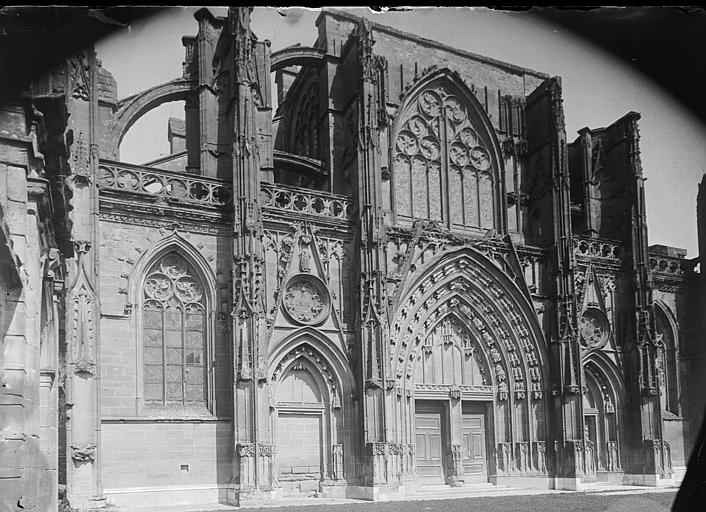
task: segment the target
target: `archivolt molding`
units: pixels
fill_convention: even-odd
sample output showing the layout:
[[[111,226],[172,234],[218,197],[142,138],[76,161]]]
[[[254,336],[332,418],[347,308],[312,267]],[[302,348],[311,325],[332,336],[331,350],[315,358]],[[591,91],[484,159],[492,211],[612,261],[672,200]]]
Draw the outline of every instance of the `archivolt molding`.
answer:
[[[625,384],[620,370],[609,356],[605,353],[601,351],[591,351],[586,354],[582,360],[584,368],[589,367],[593,369],[593,373],[600,376],[609,383],[617,401],[616,407],[620,407],[622,404],[626,395]]]
[[[340,378],[324,356],[316,349],[308,343],[304,343],[291,350],[282,358],[277,366],[273,371],[271,380],[272,386],[271,392],[273,396],[276,396],[277,391],[276,387],[281,378],[287,375],[290,370],[303,369],[299,367],[303,360],[309,363],[309,365],[315,369],[313,376],[321,389],[321,391],[326,392],[328,400],[324,400],[324,403],[330,401],[329,405],[334,408],[341,408],[341,392],[342,386]],[[272,405],[276,405],[272,399]]]
[[[493,369],[491,376],[501,399],[505,398],[504,392],[515,392],[516,399],[524,399],[527,394],[539,400],[547,390],[545,373],[548,363],[543,337],[532,308],[515,284],[487,259],[472,249],[467,248],[442,255],[428,264],[428,269],[405,294],[391,327],[390,342],[391,365],[397,385],[401,387],[411,387],[415,364],[425,339],[438,323],[451,313],[460,319],[484,352],[486,359]],[[507,391],[502,383],[507,383]]]
[[[654,300],[655,311],[661,313],[664,317],[668,323],[663,327],[668,327],[671,331],[673,343],[675,348],[678,349],[678,334],[679,332],[678,323],[675,315],[671,308],[661,300]]]
[[[308,355],[308,357],[315,357],[311,354],[316,354],[327,368],[332,370],[333,379],[337,384],[342,397],[350,397],[353,392],[354,377],[351,371],[349,362],[345,355],[330,339],[312,327],[305,327],[294,332],[276,344],[270,343],[272,350],[268,358],[268,366],[270,374],[270,380],[276,380],[279,376],[284,374],[282,370],[287,368],[287,362],[296,359],[298,355]]]

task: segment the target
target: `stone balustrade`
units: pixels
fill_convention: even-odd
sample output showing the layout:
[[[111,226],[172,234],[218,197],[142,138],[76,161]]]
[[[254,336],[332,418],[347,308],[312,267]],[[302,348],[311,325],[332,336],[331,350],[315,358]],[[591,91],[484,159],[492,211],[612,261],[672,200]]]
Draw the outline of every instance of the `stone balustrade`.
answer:
[[[619,260],[622,255],[622,245],[618,242],[575,235],[572,238],[573,252],[575,256],[589,258],[599,258],[609,260]]]
[[[681,265],[684,259],[671,257],[660,255],[650,255],[649,260],[649,268],[651,272],[662,274],[666,274],[675,277],[682,277],[684,272]]]
[[[261,184],[261,204],[263,208],[276,212],[289,212],[333,219],[340,221],[348,221],[350,216],[350,210],[352,203],[349,197],[324,192],[277,184]]]
[[[98,183],[100,189],[127,193],[148,198],[160,199],[167,202],[182,203],[203,206],[219,207],[230,204],[232,199],[232,190],[230,184],[222,180],[207,177],[176,172],[106,160],[101,160],[99,167],[99,176]]]
[[[107,160],[101,160],[99,168],[99,186],[102,191],[123,192],[135,196],[182,204],[217,207],[232,205],[232,186],[228,182],[213,178],[176,172]],[[351,199],[346,196],[278,184],[270,184],[262,183],[261,188],[261,207],[274,213],[312,216],[346,222],[350,220]]]

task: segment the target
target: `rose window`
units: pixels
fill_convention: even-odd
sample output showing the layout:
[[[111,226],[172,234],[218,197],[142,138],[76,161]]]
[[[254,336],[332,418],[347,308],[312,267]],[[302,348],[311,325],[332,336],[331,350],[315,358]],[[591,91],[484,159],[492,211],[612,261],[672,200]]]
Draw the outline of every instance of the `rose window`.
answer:
[[[299,323],[306,324],[314,324],[319,323],[325,319],[328,315],[330,302],[328,292],[323,283],[309,275],[300,275],[291,279],[286,288],[283,299],[283,303],[285,310],[292,320]]]
[[[581,338],[586,346],[590,348],[601,348],[607,342],[609,330],[608,320],[603,312],[597,309],[591,308],[585,311],[582,315],[579,324],[579,330]]]

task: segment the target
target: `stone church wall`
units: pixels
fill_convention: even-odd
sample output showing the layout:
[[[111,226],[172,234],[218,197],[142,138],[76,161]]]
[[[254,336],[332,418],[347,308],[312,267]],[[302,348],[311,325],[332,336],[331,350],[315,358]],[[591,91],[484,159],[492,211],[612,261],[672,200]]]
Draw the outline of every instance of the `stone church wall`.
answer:
[[[103,220],[101,224],[101,285],[102,321],[101,326],[103,479],[105,490],[111,497],[111,502],[125,506],[142,504],[146,498],[150,503],[216,501],[232,478],[232,402],[230,386],[231,373],[221,298],[227,301],[229,275],[217,269],[230,260],[230,247],[227,240],[213,235]],[[141,399],[142,351],[138,350],[139,330],[135,316],[140,304],[141,283],[145,276],[147,264],[160,254],[175,250],[189,258],[182,249],[185,245],[199,254],[213,276],[216,288],[210,291],[219,301],[211,305],[210,312],[214,327],[214,389],[208,393],[213,408],[211,413],[190,415],[178,410],[171,413],[151,411]],[[137,493],[149,487],[147,495]]]
[[[377,500],[413,492],[425,483],[464,486],[471,482],[574,489],[601,480],[662,484],[684,467],[701,381],[681,378],[696,371],[703,355],[698,342],[693,261],[674,248],[648,245],[636,112],[567,144],[560,79],[432,42],[337,11],[324,12],[318,19],[319,39],[312,48],[293,47],[271,54],[268,43],[252,38],[249,8],[231,8],[225,18],[198,10],[198,37],[187,37],[184,76],[118,102],[117,84],[90,52],[68,63],[50,90],[66,92],[66,105],[42,113],[69,119],[70,133],[58,122],[53,147],[41,169],[42,116],[32,103],[2,106],[0,113],[0,438],[0,506],[53,510],[57,484],[66,482],[68,501],[77,508],[211,503],[254,504],[276,497],[314,493]],[[118,162],[120,139],[136,119],[160,103],[186,101],[183,151],[146,166]],[[283,90],[277,119],[271,127],[268,62],[305,64]],[[575,186],[591,173],[593,156],[623,195],[614,205]],[[62,279],[66,268],[70,287],[61,300]],[[54,180],[51,202],[44,186]],[[61,209],[65,193],[73,208]]]

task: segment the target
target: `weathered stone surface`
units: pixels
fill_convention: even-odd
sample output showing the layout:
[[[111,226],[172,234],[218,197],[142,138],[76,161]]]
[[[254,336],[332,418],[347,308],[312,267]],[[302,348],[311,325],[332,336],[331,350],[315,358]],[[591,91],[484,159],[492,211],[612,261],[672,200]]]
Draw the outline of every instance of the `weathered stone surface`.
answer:
[[[560,79],[461,51],[334,11],[323,12],[318,23],[318,49],[287,52],[303,59],[297,72],[278,72],[279,117],[272,123],[269,43],[253,38],[247,8],[231,8],[223,18],[197,11],[198,36],[186,39],[184,76],[118,103],[116,81],[89,52],[72,57],[33,91],[55,90],[49,101],[1,104],[0,110],[0,312],[0,506],[55,510],[57,485],[66,484],[68,503],[77,508],[206,502],[259,503],[274,496],[318,492],[328,487],[374,498],[400,492],[401,485],[512,481],[545,487],[555,480],[572,489],[604,477],[656,481],[670,476],[684,461],[703,399],[700,278],[681,249],[647,245],[637,113],[630,113],[606,128],[585,129],[569,144],[564,123]],[[144,112],[174,99],[186,101],[185,121],[169,123],[173,155],[140,166],[117,162],[120,138]]]

